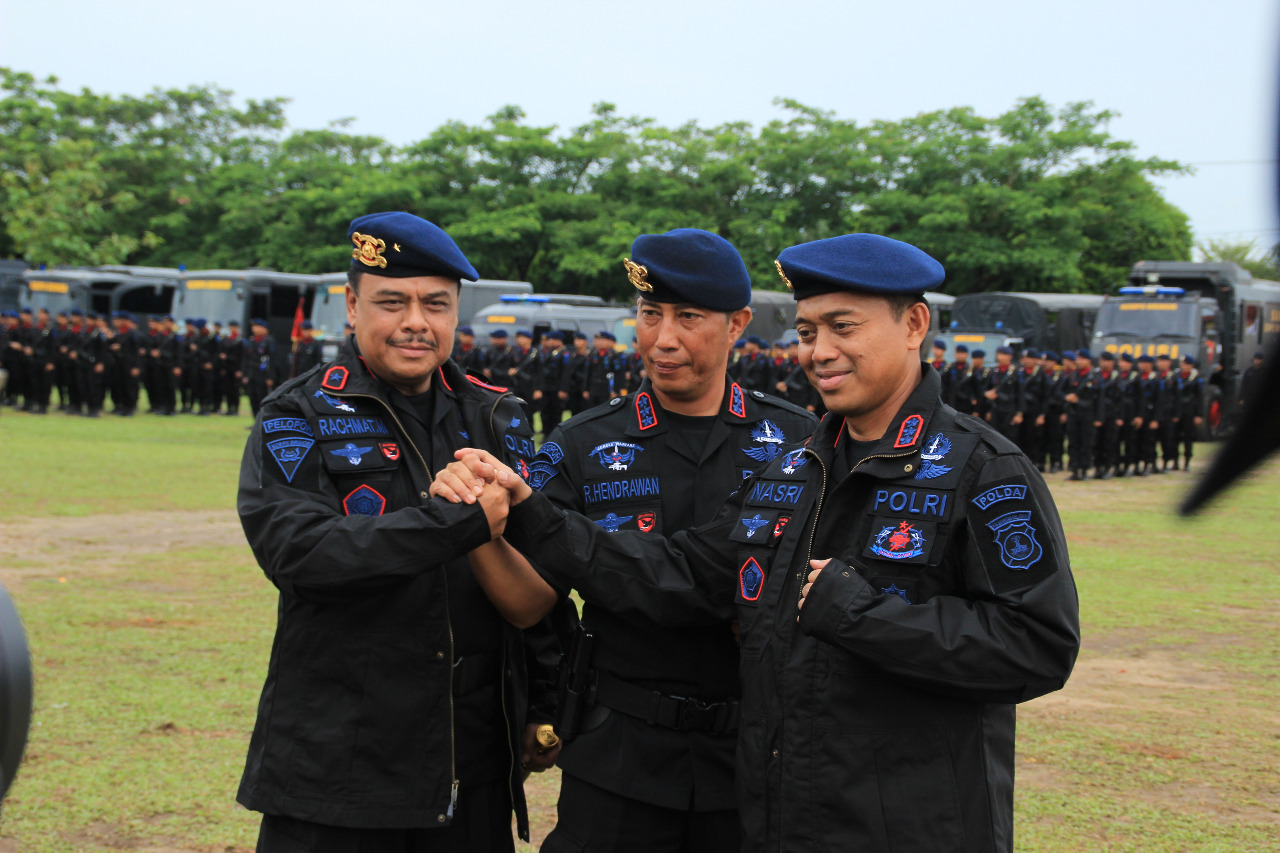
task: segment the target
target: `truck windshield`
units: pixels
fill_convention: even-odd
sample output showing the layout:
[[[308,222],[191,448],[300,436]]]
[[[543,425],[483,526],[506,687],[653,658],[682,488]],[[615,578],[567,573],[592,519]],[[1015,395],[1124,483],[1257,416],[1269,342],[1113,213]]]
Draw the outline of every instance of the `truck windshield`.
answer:
[[[1108,300],[1100,307],[1094,331],[1100,336],[1115,335],[1132,335],[1144,338],[1153,338],[1161,336],[1196,337],[1197,303],[1189,301]]]
[[[1030,337],[1041,327],[1043,311],[1033,300],[1003,295],[978,294],[962,296],[956,300],[951,311],[950,331],[961,333],[990,332],[1000,331],[1014,337]]]

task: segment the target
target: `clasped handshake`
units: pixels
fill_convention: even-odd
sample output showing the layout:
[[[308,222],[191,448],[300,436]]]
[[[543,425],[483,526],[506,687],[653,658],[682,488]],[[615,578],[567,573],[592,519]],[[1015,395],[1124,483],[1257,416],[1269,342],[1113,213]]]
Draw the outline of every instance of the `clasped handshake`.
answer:
[[[464,447],[454,453],[456,460],[437,473],[430,489],[430,495],[456,503],[474,504],[478,502],[484,511],[493,537],[499,537],[504,530],[510,507],[519,504],[532,493],[532,489],[514,470],[485,450]]]

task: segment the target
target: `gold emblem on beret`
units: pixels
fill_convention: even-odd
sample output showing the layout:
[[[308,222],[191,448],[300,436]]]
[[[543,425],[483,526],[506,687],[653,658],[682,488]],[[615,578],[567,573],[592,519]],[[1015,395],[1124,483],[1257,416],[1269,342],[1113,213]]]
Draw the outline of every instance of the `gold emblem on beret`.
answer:
[[[790,290],[794,291],[792,283],[785,273],[779,261],[775,259],[775,266],[779,275],[788,288]]]
[[[653,285],[647,281],[648,271],[646,267],[635,263],[626,257],[623,262],[628,274],[628,278],[635,288],[646,293],[653,291]]]
[[[352,251],[352,257],[368,267],[386,268],[388,262],[382,254],[386,247],[385,241],[374,237],[357,232],[353,232],[351,239],[356,248]]]

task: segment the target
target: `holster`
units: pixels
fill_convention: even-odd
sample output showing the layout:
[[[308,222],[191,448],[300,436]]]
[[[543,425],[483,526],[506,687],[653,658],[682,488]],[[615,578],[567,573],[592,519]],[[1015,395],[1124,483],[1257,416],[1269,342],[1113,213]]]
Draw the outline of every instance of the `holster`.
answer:
[[[583,714],[594,704],[595,682],[594,673],[590,666],[594,642],[594,636],[586,626],[580,623],[574,629],[569,651],[561,657],[557,678],[558,707],[554,726],[557,733],[563,741],[571,741],[579,730]]]

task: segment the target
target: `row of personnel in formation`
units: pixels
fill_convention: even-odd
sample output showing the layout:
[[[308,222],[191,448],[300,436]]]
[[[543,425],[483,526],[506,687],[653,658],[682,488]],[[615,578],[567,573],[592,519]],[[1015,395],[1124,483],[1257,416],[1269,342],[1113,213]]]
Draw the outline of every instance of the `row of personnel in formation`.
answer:
[[[556,824],[542,852],[1011,851],[1013,843],[1015,705],[1063,686],[1079,649],[1078,607],[1065,537],[1044,478],[1017,447],[983,420],[960,414],[941,400],[941,375],[921,360],[931,321],[924,293],[942,284],[943,266],[919,249],[878,235],[854,234],[792,246],[778,255],[777,270],[796,298],[800,364],[829,411],[824,418],[728,376],[730,353],[751,319],[751,278],[736,248],[713,232],[688,228],[637,237],[617,282],[636,302],[636,347],[644,373],[535,441],[529,412],[499,372],[481,380],[452,360],[460,289],[480,275],[444,230],[408,213],[384,212],[353,220],[346,306],[355,331],[334,359],[284,384],[265,400],[242,456],[237,507],[248,543],[278,593],[276,632],[237,800],[262,814],[258,851],[374,850],[513,853],[512,824],[528,840],[524,774],[558,764],[562,771]]]
[[[1134,357],[1102,352],[1095,367],[1093,355],[1086,349],[1059,354],[1022,349],[1015,364],[1013,350],[1005,345],[997,349],[995,365],[987,365],[984,350],[969,351],[965,344],[957,344],[954,362],[945,362],[943,341],[936,340],[931,364],[940,374],[943,400],[960,412],[978,416],[1019,446],[1041,472],[1071,471],[1069,480],[1098,479],[1188,470],[1203,420],[1205,388],[1194,358],[1186,355],[1176,369],[1168,355]],[[1259,352],[1251,369],[1255,376],[1262,360]]]
[[[181,413],[238,415],[242,395],[247,395],[255,415],[263,398],[281,381],[302,373],[321,362],[320,348],[309,322],[303,322],[300,337],[287,363],[277,358],[276,346],[263,319],[252,319],[249,337],[241,337],[239,321],[231,320],[227,325],[189,317],[180,328],[172,316],[150,316],[143,328],[132,313],[121,311],[108,315],[74,309],[51,316],[46,308],[4,312],[0,322],[0,368],[7,372],[3,403],[36,414],[48,414],[56,390],[58,411],[98,418],[109,396],[115,415],[130,416],[137,412],[142,389],[146,391],[151,413],[165,415]]]
[[[618,351],[614,334],[602,330],[590,338],[578,331],[569,342],[561,331],[544,332],[536,342],[532,332],[522,329],[515,332],[513,345],[508,330],[495,329],[487,346],[477,346],[472,327],[460,326],[451,356],[458,365],[489,381],[510,388],[540,415],[543,425],[557,425],[566,414],[575,414],[634,392],[644,380],[644,365],[636,350]],[[773,394],[812,412],[823,413],[821,398],[806,377],[797,360],[798,342],[776,341],[772,347],[758,335],[737,340],[727,374],[745,390]]]

